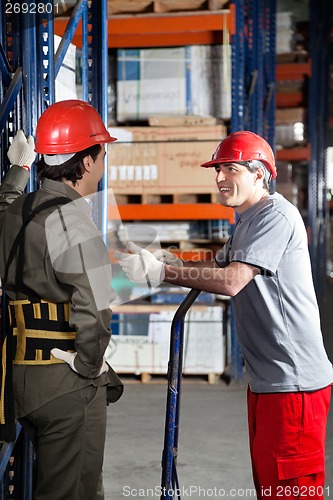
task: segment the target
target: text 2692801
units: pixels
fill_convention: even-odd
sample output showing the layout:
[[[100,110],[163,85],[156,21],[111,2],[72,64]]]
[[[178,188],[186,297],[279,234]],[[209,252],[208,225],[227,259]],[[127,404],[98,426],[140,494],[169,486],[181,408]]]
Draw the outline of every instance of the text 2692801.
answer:
[[[54,13],[56,16],[60,11],[59,3],[50,1],[45,3],[43,2],[33,2],[29,1],[25,2],[11,1],[7,1],[5,5],[5,11],[6,15],[25,14],[49,14]]]

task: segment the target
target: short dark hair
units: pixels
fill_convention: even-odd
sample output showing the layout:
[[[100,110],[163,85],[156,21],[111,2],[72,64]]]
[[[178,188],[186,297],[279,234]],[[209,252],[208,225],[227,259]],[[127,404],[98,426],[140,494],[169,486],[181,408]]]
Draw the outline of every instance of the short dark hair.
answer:
[[[83,162],[83,160],[86,156],[90,156],[95,161],[102,148],[100,144],[97,144],[77,153],[70,159],[61,165],[55,165],[51,166],[46,164],[43,157],[41,159],[37,164],[37,172],[39,180],[41,181],[46,178],[57,181],[61,181],[65,179],[72,182],[75,187],[78,180],[82,179],[85,169]]]

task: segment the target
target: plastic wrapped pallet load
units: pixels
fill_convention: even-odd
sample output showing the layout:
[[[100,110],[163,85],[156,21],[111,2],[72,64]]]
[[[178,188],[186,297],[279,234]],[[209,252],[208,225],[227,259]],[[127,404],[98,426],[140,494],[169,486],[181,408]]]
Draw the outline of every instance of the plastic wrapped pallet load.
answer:
[[[276,18],[277,29],[276,34],[276,53],[281,54],[288,53],[293,51],[295,47],[295,27],[293,15],[291,12],[278,12]]]
[[[187,115],[210,116],[226,119],[230,119],[231,109],[231,69],[230,55],[231,51],[221,45],[212,46],[208,45],[195,45],[169,48],[137,49],[119,49],[117,55],[117,121],[121,123],[133,121],[144,121],[155,115]]]
[[[70,43],[66,53],[62,64],[58,73],[55,80],[55,98],[56,102],[72,99],[77,99],[76,74],[76,47],[74,44]],[[54,49],[56,53],[62,39],[59,35],[54,35]]]
[[[109,346],[106,352],[106,358],[118,373],[132,373],[138,375],[143,373],[154,374],[167,374],[171,325],[177,306],[172,305],[164,306],[158,305],[151,308],[159,307],[159,312],[141,313],[136,313],[135,306],[132,306],[132,314],[120,313],[118,317],[119,323],[119,333],[113,335]],[[187,315],[184,325],[184,373],[193,375],[222,374],[225,367],[225,350],[223,334],[223,308],[219,306],[194,305]],[[125,326],[129,324],[131,325],[130,331]]]

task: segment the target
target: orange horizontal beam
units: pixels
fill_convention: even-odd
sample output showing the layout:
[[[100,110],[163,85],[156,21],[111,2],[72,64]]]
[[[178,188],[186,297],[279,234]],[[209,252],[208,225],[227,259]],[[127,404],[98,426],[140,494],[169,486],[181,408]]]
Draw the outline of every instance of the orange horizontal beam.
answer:
[[[295,148],[285,148],[280,150],[276,150],[276,157],[278,161],[309,161],[310,159],[310,145],[305,146],[307,147],[301,148],[303,147]]]
[[[173,34],[171,38],[169,34],[133,34],[129,36],[108,34],[108,48],[131,48],[154,47],[164,47],[190,45],[199,45],[222,44],[222,31],[204,31],[206,32],[180,33]]]
[[[229,10],[222,11],[191,11],[185,14],[172,13],[161,15],[152,14],[125,16],[114,16],[109,18],[108,23],[109,33],[116,35],[146,34],[176,33],[202,31],[222,31],[224,20],[226,23],[226,28],[233,33],[234,31],[234,22]]]
[[[118,205],[120,216],[122,221],[135,220],[215,220],[220,219],[227,220],[233,225],[235,221],[234,209],[225,207],[218,204],[202,203],[197,204],[164,204],[150,205],[138,204]]]
[[[302,80],[304,77],[304,75],[311,76],[311,61],[304,63],[294,63],[276,64],[276,77],[277,81],[282,80],[282,81],[297,80]]]
[[[173,13],[161,15],[152,14],[124,16],[122,15],[113,16],[108,19],[108,46],[121,48],[128,47],[161,46],[172,45],[181,45],[203,43],[201,44],[221,43],[222,39],[222,32],[224,27],[228,29],[231,36],[235,31],[235,22],[234,9],[229,10],[217,11],[201,11],[189,12],[185,14]],[[54,20],[54,28],[55,34],[62,36],[69,20],[65,18],[60,18]],[[78,47],[82,47],[82,25],[80,21],[72,41]]]

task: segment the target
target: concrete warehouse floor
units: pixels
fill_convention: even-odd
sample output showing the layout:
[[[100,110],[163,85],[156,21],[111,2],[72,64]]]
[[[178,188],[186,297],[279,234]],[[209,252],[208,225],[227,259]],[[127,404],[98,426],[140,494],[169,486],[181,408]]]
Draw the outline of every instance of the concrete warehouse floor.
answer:
[[[247,436],[246,397],[246,385],[232,384],[228,386],[222,381],[214,385],[201,381],[186,378],[182,387],[178,460],[178,473],[182,499],[219,498],[223,496],[235,498],[256,498],[253,489]],[[125,391],[121,401],[108,407],[108,429],[104,468],[105,500],[122,500],[126,498],[160,498],[159,488],[161,480],[161,458],[163,446],[167,386],[165,382],[147,384],[135,383],[130,379],[124,379]],[[330,284],[320,304],[324,338],[329,357],[333,362],[333,284]],[[327,487],[326,498],[333,496],[333,403],[329,419],[327,441]]]

